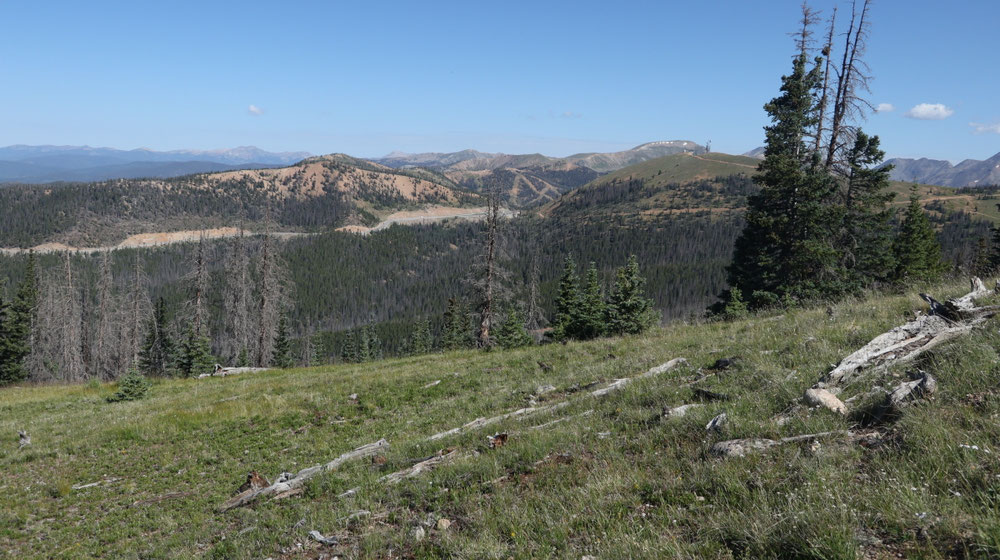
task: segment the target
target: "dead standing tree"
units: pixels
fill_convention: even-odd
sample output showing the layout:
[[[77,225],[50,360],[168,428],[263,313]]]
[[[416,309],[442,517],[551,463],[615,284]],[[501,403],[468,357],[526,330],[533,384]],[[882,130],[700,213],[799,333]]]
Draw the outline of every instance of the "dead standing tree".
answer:
[[[226,293],[224,304],[229,339],[224,350],[234,357],[238,363],[244,356],[248,362],[251,355],[255,356],[251,326],[252,280],[250,276],[250,263],[249,248],[242,222],[238,234],[230,243],[225,259]]]
[[[207,251],[204,233],[199,238],[198,245],[191,259],[190,273],[187,278],[190,287],[191,299],[189,303],[193,330],[196,335],[202,335],[205,315],[205,307],[208,289],[208,274]]]
[[[497,303],[502,290],[501,286],[505,276],[505,272],[501,267],[499,263],[502,251],[502,244],[500,228],[501,210],[500,202],[501,196],[499,184],[493,183],[487,188],[487,203],[485,241],[481,264],[482,270],[478,285],[480,295],[479,316],[479,325],[477,337],[477,345],[484,348],[493,346],[494,342],[491,331],[497,317]]]
[[[119,323],[114,315],[118,308],[114,295],[114,288],[111,264],[111,258],[109,252],[102,253],[97,283],[97,295],[95,324],[91,339],[93,352],[90,362],[92,369],[92,375],[99,379],[110,380],[116,378],[118,361],[115,353],[118,346],[114,343],[118,339],[117,328]]]
[[[125,306],[126,316],[122,323],[121,348],[119,352],[122,368],[127,371],[137,366],[144,335],[144,327],[148,322],[152,313],[152,306],[147,289],[148,279],[144,271],[141,259],[137,251],[134,257],[133,272],[129,289],[126,296]]]
[[[867,65],[862,58],[866,50],[870,21],[867,16],[872,0],[864,0],[859,12],[856,1],[852,3],[852,13],[845,36],[844,50],[841,63],[834,68],[837,78],[829,129],[830,135],[826,148],[825,168],[832,171],[841,161],[841,154],[852,143],[855,130],[849,123],[853,119],[863,117],[865,111],[871,108],[870,103],[861,97],[860,93],[869,91],[868,85],[870,78]]]
[[[255,364],[258,367],[268,367],[273,356],[275,338],[281,317],[288,300],[289,282],[287,272],[275,245],[275,240],[271,233],[270,213],[268,210],[265,221],[265,231],[261,241],[258,264],[259,280],[257,315],[257,332]]]

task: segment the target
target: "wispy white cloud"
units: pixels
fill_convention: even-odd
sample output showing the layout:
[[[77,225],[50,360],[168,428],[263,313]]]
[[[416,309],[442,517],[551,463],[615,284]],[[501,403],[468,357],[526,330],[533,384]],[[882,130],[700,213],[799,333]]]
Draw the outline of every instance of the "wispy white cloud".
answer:
[[[248,113],[255,116],[258,116],[263,114],[263,109],[255,105],[251,104],[248,108]]]
[[[1000,134],[1000,122],[991,124],[988,124],[971,122],[968,125],[972,127],[975,134],[992,133]]]
[[[878,113],[891,112],[895,110],[894,104],[888,103],[880,103],[875,107],[875,112]]]
[[[929,103],[922,103],[915,106],[904,114],[907,117],[922,120],[942,120],[954,115],[954,110],[942,104],[938,103],[933,104]]]
[[[559,118],[572,119],[577,119],[582,118],[582,114],[576,112],[570,111],[564,111],[558,115]]]

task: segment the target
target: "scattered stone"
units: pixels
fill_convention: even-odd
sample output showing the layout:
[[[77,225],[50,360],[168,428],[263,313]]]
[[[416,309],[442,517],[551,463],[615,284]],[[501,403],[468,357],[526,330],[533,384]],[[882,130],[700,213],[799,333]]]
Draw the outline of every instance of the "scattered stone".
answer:
[[[350,400],[356,402],[358,401],[359,397],[357,393],[353,393],[348,396],[349,401]]]
[[[556,387],[552,385],[541,385],[536,388],[535,393],[536,397],[556,390]]]
[[[711,431],[719,432],[727,421],[727,414],[723,412],[711,419],[709,423],[706,426],[706,431]]]
[[[330,546],[336,546],[339,542],[337,538],[333,536],[328,537],[324,537],[322,534],[315,530],[309,531],[309,536],[314,540],[322,544]]]
[[[441,518],[436,522],[436,527],[438,531],[445,531],[449,529],[452,524],[450,520],[445,518]]]
[[[692,391],[696,397],[703,400],[714,401],[724,401],[729,400],[730,397],[727,395],[700,388],[696,388]]]
[[[691,410],[705,405],[694,403],[692,404],[687,404],[668,409],[664,408],[663,414],[665,417],[674,418],[679,418],[684,416]]]
[[[713,454],[725,457],[744,457],[747,453],[766,449],[773,446],[778,445],[778,441],[764,438],[749,438],[745,439],[741,439],[719,442],[710,447]]]
[[[19,449],[23,448],[31,444],[31,439],[29,434],[25,431],[19,431]]]
[[[426,534],[426,530],[422,527],[418,526],[411,530],[411,536],[417,541],[422,541]]]
[[[727,369],[734,365],[738,359],[737,357],[731,357],[727,358],[721,358],[716,361],[710,369],[715,370],[722,370]]]
[[[811,406],[821,406],[836,413],[843,414],[847,414],[847,408],[845,404],[831,392],[825,389],[814,389],[808,389],[805,393],[805,400]]]

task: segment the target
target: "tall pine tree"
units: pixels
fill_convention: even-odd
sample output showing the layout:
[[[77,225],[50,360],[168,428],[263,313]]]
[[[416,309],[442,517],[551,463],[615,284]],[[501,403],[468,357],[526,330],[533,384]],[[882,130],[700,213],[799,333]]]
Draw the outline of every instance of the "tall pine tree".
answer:
[[[579,308],[572,325],[572,337],[583,340],[595,338],[605,334],[606,328],[606,305],[604,301],[604,295],[600,285],[597,267],[595,263],[591,261],[587,274],[586,284],[581,296]]]
[[[894,274],[896,281],[933,281],[939,279],[946,268],[941,256],[941,249],[934,230],[919,200],[916,184],[911,189],[910,202],[893,247],[896,263]]]
[[[645,297],[644,291],[645,279],[641,276],[638,263],[635,255],[631,255],[625,267],[617,269],[615,279],[607,306],[607,331],[614,334],[637,334],[645,331],[657,323],[659,318],[651,300]]]
[[[552,334],[557,339],[562,339],[573,336],[575,323],[577,322],[581,299],[576,263],[571,256],[566,256],[564,263],[564,269],[558,285],[558,291],[555,303],[555,316],[552,326]]]
[[[139,357],[139,367],[143,374],[153,376],[167,376],[173,366],[175,347],[168,329],[167,307],[164,298],[160,297],[157,301],[153,315],[148,322],[146,333]]]
[[[764,106],[773,123],[766,128],[765,154],[754,180],[762,189],[748,199],[745,228],[735,243],[733,261],[728,270],[728,284],[739,288],[752,307],[760,307],[791,298],[800,299],[827,296],[830,290],[837,288],[838,261],[831,234],[839,220],[839,210],[831,203],[836,187],[834,180],[820,165],[819,154],[807,147],[810,132],[818,122],[815,92],[822,82],[818,63],[809,71],[805,49],[795,59],[791,75],[782,77],[781,94]]]

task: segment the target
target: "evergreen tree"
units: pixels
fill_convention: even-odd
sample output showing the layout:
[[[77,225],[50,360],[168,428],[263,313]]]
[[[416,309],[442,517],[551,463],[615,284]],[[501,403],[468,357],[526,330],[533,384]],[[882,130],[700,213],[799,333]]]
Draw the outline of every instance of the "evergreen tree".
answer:
[[[29,255],[24,277],[12,302],[6,312],[8,325],[0,327],[4,332],[0,337],[8,339],[6,341],[0,340],[0,345],[5,346],[6,350],[0,350],[0,384],[24,380],[29,377],[27,358],[32,352],[39,294],[37,264],[33,250]]]
[[[579,286],[579,279],[575,262],[571,256],[567,256],[564,262],[564,269],[558,285],[558,292],[555,302],[555,318],[553,324],[553,336],[557,339],[572,337],[574,333],[574,327],[578,322],[578,314],[580,310],[581,296]]]
[[[607,312],[603,292],[600,285],[596,264],[591,262],[587,274],[586,286],[581,296],[579,308],[572,326],[571,333],[573,338],[585,340],[595,338],[606,333],[606,318]]]
[[[971,274],[978,276],[983,276],[988,274],[990,269],[989,260],[990,257],[986,238],[981,236],[978,240],[971,267]]]
[[[368,325],[362,329],[363,335],[363,361],[371,361],[383,359],[382,347],[382,343],[373,325]]]
[[[409,353],[415,355],[425,354],[431,352],[433,347],[433,340],[428,319],[420,320],[415,324],[413,334],[410,339],[409,348]]]
[[[144,374],[152,376],[162,376],[167,375],[173,365],[174,353],[174,343],[169,334],[167,325],[168,321],[166,305],[164,298],[160,297],[157,301],[152,318],[149,320],[144,341],[140,351],[139,362],[140,369]]]
[[[448,302],[448,306],[444,316],[444,321],[445,325],[442,340],[442,347],[446,350],[454,350],[469,347],[469,333],[468,322],[464,307],[459,301],[454,298],[450,298]]]
[[[272,356],[272,365],[279,368],[286,369],[294,366],[291,354],[291,341],[288,334],[288,328],[286,315],[282,315],[279,322],[274,342],[274,348]]]
[[[518,309],[514,308],[509,311],[496,336],[498,344],[505,349],[522,347],[531,345],[534,342],[526,327],[524,317]]]
[[[15,344],[14,336],[12,331],[13,323],[10,311],[10,307],[4,299],[2,291],[0,291],[0,386],[17,382],[23,380],[20,374],[16,357]]]
[[[210,341],[208,337],[197,333],[192,325],[188,325],[178,361],[178,370],[183,377],[196,377],[201,374],[212,372],[216,362],[211,353]]]
[[[1000,270],[1000,227],[995,225],[991,228],[992,238],[992,247],[987,260],[987,270],[991,273]]]
[[[619,334],[637,334],[643,332],[655,324],[658,320],[658,314],[652,306],[652,301],[645,297],[643,288],[645,280],[640,273],[636,257],[631,255],[625,267],[617,268],[615,280],[607,307],[607,329],[610,333]]]
[[[946,268],[941,256],[941,249],[934,230],[919,200],[916,184],[911,187],[910,202],[893,247],[896,263],[894,276],[896,281],[933,281],[939,278]]]
[[[357,363],[360,359],[358,344],[358,337],[356,329],[351,329],[346,333],[341,353],[341,357],[344,362],[351,363]]]
[[[754,180],[762,189],[748,199],[745,228],[735,243],[733,260],[728,270],[728,282],[731,287],[738,287],[749,300],[750,307],[760,307],[790,298],[799,299],[827,296],[836,286],[839,275],[837,253],[833,245],[833,233],[840,220],[838,209],[831,204],[836,184],[819,163],[819,154],[807,147],[807,135],[817,123],[817,107],[813,94],[822,81],[818,63],[812,70],[807,70],[807,56],[804,50],[795,58],[792,74],[782,77],[781,94],[764,106],[773,123],[766,128],[765,154]]]
[[[838,241],[838,249],[844,274],[844,291],[857,292],[869,285],[888,281],[895,265],[892,248],[891,212],[888,205],[896,195],[889,191],[889,176],[892,166],[879,166],[884,157],[878,136],[869,137],[863,131],[858,131],[852,148],[847,155],[848,174],[842,194],[843,204],[843,220]]]

